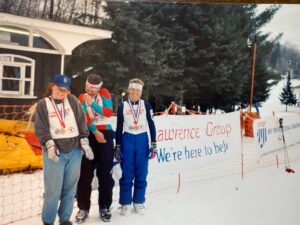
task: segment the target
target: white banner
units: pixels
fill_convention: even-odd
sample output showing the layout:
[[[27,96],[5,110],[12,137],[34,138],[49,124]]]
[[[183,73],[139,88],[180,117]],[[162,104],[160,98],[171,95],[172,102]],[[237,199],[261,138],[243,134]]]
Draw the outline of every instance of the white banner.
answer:
[[[279,121],[280,117],[269,117],[267,118],[254,120],[253,127],[255,143],[260,152],[261,157],[262,156],[283,150],[283,144],[282,131],[280,127]],[[283,128],[285,140],[287,147],[294,146],[292,145],[300,144],[300,114],[294,114],[296,115],[282,117],[283,119]]]
[[[168,175],[176,175],[181,172],[189,171],[194,169],[198,171],[200,167],[207,166],[233,159],[234,161],[240,160],[241,148],[240,111],[231,113],[214,115],[189,115],[182,116],[170,115],[156,116],[154,117],[157,133],[157,142],[158,152],[157,157],[149,161],[149,171],[147,180],[150,181],[159,177],[168,177]],[[120,165],[118,163],[114,168],[113,175],[117,183],[121,176]],[[116,116],[111,119],[113,129],[115,130],[116,126]],[[98,188],[96,183],[92,186]]]
[[[240,157],[241,149],[240,112],[235,112],[231,113],[214,115],[200,115],[182,116],[168,115],[155,117],[155,122],[157,130],[158,152],[157,157],[151,160],[149,169],[152,175],[158,174],[160,175],[180,172],[180,170],[198,168],[207,164],[215,163],[235,157]]]

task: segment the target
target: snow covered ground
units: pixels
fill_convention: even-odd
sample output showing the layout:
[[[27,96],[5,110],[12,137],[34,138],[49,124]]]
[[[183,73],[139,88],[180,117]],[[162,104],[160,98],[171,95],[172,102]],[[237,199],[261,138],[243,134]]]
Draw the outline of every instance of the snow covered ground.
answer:
[[[164,225],[194,225],[198,224],[209,225],[281,225],[285,224],[292,225],[300,225],[300,190],[300,161],[291,165],[296,171],[295,175],[284,172],[283,165],[278,169],[274,167],[259,169],[249,174],[242,180],[240,175],[236,176],[226,177],[212,181],[183,184],[178,194],[175,187],[148,194],[146,203],[147,211],[146,215],[142,216],[133,214],[128,217],[120,216],[117,202],[113,202],[112,216],[111,225],[151,225],[155,224]],[[95,204],[91,210],[87,225],[95,225],[103,222],[99,219],[98,209]],[[37,225],[41,224],[40,217],[38,216],[27,220],[14,223],[16,225],[22,225],[26,224]],[[72,217],[73,219],[78,209],[75,209]],[[95,190],[92,198],[97,198]]]
[[[200,224],[207,225],[300,225],[300,162],[299,145],[289,150],[292,163],[292,168],[296,170],[295,174],[286,173],[282,164],[277,168],[274,156],[258,159],[258,153],[253,147],[253,138],[243,138],[245,169],[246,174],[242,180],[240,173],[240,163],[217,164],[213,167],[201,168],[197,171],[184,171],[179,192],[177,194],[177,174],[168,178],[159,177],[150,184],[146,203],[147,213],[143,216],[133,214],[128,217],[119,216],[118,191],[118,184],[114,191],[114,201],[112,207],[112,218],[111,225],[151,225],[155,224],[164,225],[196,225]],[[270,98],[260,107],[261,117],[271,116],[274,111],[277,115],[285,115],[285,105],[281,105],[278,98],[283,86],[287,82],[283,80],[272,88]],[[97,190],[92,193],[93,203],[88,221],[84,224],[91,225],[102,223],[99,217],[97,202]],[[41,225],[41,216],[35,216],[29,219],[13,223],[13,225]],[[41,173],[35,173],[34,176],[39,177],[34,179],[33,175],[21,176],[24,183],[34,184],[40,186],[36,181],[42,182]],[[300,112],[300,108],[288,106],[289,113]],[[292,86],[300,85],[300,80],[292,80]],[[72,217],[73,222],[77,211],[75,207]],[[283,163],[283,156],[279,154],[279,162]],[[42,206],[40,200],[36,207]],[[15,181],[19,180],[18,176]],[[17,192],[20,190],[15,188]]]

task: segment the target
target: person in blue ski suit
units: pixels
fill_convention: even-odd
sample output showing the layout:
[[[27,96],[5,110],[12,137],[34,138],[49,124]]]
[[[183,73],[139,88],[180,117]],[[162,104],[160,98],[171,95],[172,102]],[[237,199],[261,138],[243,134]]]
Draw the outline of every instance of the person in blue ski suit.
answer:
[[[121,215],[128,216],[131,212],[131,205],[133,202],[134,211],[138,214],[145,214],[145,209],[144,205],[145,199],[145,195],[147,183],[148,165],[148,161],[156,156],[156,130],[154,121],[152,108],[149,103],[141,99],[142,91],[144,84],[142,80],[136,78],[129,81],[128,93],[129,95],[128,100],[118,105],[117,120],[116,138],[115,157],[121,162],[122,175],[120,182],[120,195],[119,202],[121,205]],[[150,132],[151,144],[149,149],[149,147],[148,128]]]

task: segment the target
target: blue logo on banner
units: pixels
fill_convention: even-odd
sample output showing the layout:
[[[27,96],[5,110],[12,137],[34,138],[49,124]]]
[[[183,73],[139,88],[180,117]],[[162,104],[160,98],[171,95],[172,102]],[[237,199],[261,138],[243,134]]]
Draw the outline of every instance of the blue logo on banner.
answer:
[[[267,139],[267,128],[259,128],[257,132],[258,142],[261,148],[262,148],[265,143],[266,143]]]

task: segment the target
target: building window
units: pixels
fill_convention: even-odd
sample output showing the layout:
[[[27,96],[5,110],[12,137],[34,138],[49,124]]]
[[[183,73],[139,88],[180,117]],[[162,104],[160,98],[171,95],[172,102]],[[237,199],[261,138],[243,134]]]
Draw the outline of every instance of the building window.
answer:
[[[15,27],[9,26],[0,25],[0,43],[5,44],[21,46],[38,48],[54,50],[55,48],[44,38],[36,32],[31,32],[31,33],[27,30]]]
[[[33,94],[34,81],[34,77],[35,61],[30,58],[18,55],[0,54],[0,97],[10,97],[17,98],[36,97]]]

